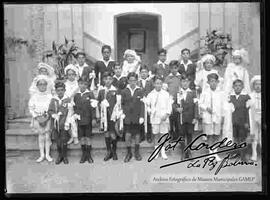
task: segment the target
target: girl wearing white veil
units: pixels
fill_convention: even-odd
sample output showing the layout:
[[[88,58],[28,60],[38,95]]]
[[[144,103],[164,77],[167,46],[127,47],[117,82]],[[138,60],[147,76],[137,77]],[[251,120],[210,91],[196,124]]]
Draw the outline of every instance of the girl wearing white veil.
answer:
[[[38,91],[35,84],[37,76],[39,75],[43,75],[47,76],[48,80],[47,91],[49,93],[54,94],[54,81],[56,80],[56,76],[54,70],[54,68],[49,65],[45,63],[42,62],[38,64],[38,69],[37,67],[38,72],[36,73],[38,74],[33,80],[31,85],[29,89],[30,98],[34,93],[36,93]]]
[[[138,56],[134,50],[128,49],[124,52],[124,56],[123,56],[125,60],[124,60],[122,68],[123,69],[122,74],[122,76],[128,77],[127,76],[130,72],[134,72],[139,75],[141,63],[141,60],[139,56]]]
[[[40,156],[36,161],[39,162],[43,161],[45,157],[50,163],[53,160],[50,155],[51,135],[50,119],[48,113],[47,113],[52,96],[50,92],[49,90],[48,92],[48,84],[50,81],[46,75],[39,75],[33,80],[33,85],[35,92],[31,97],[28,104],[29,110],[32,116],[31,127],[33,131],[37,134],[38,134],[38,140],[39,144]]]

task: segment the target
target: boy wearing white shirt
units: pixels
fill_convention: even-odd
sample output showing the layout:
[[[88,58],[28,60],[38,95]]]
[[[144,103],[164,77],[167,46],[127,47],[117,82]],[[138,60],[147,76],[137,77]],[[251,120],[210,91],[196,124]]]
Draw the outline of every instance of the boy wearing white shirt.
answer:
[[[150,114],[150,120],[152,127],[152,132],[154,136],[154,140],[155,150],[158,146],[158,141],[163,134],[167,134],[169,131],[169,124],[170,126],[169,117],[170,113],[171,115],[172,109],[172,99],[167,91],[166,91],[162,89],[163,79],[161,76],[155,76],[153,82],[154,80],[154,85],[155,89],[151,91],[148,95],[146,99],[148,110]],[[163,159],[167,159],[167,156],[165,152],[165,147],[161,147],[161,154]],[[158,155],[158,153],[156,157],[157,159]]]
[[[212,73],[207,76],[208,81],[206,82],[208,83],[210,87],[205,89],[202,93],[200,97],[199,106],[200,107],[202,111],[203,125],[203,133],[207,135],[207,140],[210,145],[218,141],[221,134],[222,127],[224,120],[224,103],[225,95],[223,91],[220,91],[217,87],[219,82],[218,78],[220,77],[215,73]],[[217,152],[217,148],[213,150],[209,149],[209,153],[213,153]],[[221,160],[219,156],[215,153],[214,155],[217,161]]]

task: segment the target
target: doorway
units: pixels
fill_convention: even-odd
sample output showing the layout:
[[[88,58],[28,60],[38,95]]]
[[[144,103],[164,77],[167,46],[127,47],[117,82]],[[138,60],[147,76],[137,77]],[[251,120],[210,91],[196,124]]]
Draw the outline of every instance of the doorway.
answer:
[[[121,63],[123,62],[123,54],[126,49],[131,49],[135,50],[140,57],[141,57],[142,63],[151,68],[156,61],[157,63],[158,57],[157,53],[158,49],[162,48],[161,22],[161,17],[160,15],[144,13],[127,13],[125,14],[118,15],[114,17],[115,27],[115,59]]]

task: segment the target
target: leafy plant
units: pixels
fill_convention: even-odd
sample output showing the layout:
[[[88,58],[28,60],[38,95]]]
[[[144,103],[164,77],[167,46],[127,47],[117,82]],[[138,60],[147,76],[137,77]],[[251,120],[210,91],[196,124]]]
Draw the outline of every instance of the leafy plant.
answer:
[[[43,59],[50,57],[52,57],[54,61],[53,66],[55,69],[56,74],[58,79],[62,80],[63,78],[64,80],[64,69],[67,65],[73,63],[73,65],[76,61],[76,59],[75,59],[78,48],[75,43],[74,40],[68,40],[65,36],[65,40],[63,44],[57,44],[54,40],[52,43],[52,50],[51,50],[44,52],[44,56]]]
[[[231,48],[231,43],[232,39],[230,34],[226,33],[221,32],[223,31],[216,30],[209,31],[207,31],[206,36],[201,37],[200,40],[203,41],[204,41],[204,47],[203,47],[207,53],[211,53],[211,54],[215,55],[216,59],[216,64],[222,64],[224,60],[224,58]]]

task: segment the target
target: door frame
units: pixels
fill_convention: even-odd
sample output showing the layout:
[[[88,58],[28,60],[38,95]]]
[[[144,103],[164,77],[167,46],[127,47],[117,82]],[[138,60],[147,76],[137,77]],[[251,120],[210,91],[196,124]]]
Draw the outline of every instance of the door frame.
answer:
[[[118,43],[117,39],[118,25],[117,27],[118,22],[118,18],[123,16],[134,15],[146,15],[156,17],[158,21],[158,48],[161,49],[162,47],[162,16],[159,14],[148,12],[128,12],[124,13],[118,14],[114,16],[114,60],[117,60],[118,56],[118,52],[117,48],[118,48],[117,42]]]

